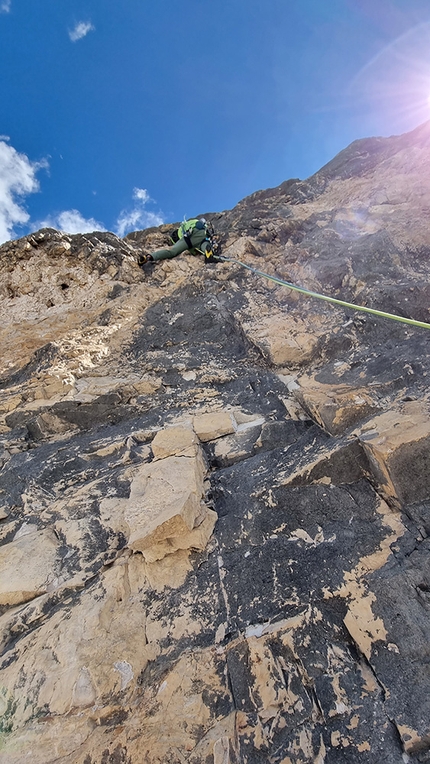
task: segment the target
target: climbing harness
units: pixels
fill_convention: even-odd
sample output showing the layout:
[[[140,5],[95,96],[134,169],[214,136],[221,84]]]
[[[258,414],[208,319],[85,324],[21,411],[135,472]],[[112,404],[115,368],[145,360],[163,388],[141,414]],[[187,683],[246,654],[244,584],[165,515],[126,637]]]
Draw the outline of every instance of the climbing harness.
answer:
[[[285,286],[292,290],[333,304],[378,316],[414,326],[423,328],[430,329],[430,323],[428,323],[408,318],[371,308],[361,306],[321,294],[293,284],[284,280],[261,271],[236,259],[218,255],[217,261],[235,263],[255,274],[280,285]]]
[[[221,259],[217,254],[219,247],[219,243],[214,231],[214,228],[211,222],[203,221],[205,222],[206,236],[201,246],[207,241],[208,245],[204,250],[196,246],[192,247],[194,251],[204,255],[205,263],[212,263],[220,261]],[[186,236],[184,236],[185,241],[188,243]]]

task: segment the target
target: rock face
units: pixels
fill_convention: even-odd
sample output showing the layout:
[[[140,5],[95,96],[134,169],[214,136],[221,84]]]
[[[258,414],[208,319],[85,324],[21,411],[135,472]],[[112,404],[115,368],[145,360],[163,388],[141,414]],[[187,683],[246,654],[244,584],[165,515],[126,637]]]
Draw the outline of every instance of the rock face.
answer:
[[[429,331],[308,299],[229,262],[210,267],[188,254],[141,272],[136,255],[165,243],[169,225],[116,238],[113,234],[67,236],[48,229],[0,247],[0,465],[0,759],[7,764],[332,764],[430,762],[430,428],[428,412]],[[234,210],[210,216],[222,240],[224,254],[263,271],[341,299],[429,322],[429,261],[430,127],[429,123],[404,136],[355,142],[308,181],[291,181],[244,199]]]

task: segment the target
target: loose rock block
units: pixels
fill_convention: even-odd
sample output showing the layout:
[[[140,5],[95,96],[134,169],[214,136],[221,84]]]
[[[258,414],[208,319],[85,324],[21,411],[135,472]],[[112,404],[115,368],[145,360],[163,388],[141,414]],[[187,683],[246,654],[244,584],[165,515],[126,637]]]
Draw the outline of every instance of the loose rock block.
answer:
[[[388,497],[396,503],[410,503],[424,500],[430,498],[430,420],[424,417],[423,412],[406,408],[404,413],[390,411],[372,419],[373,428],[359,434],[358,436],[363,445],[375,475]]]
[[[303,387],[295,392],[295,396],[304,408],[308,410],[311,416],[328,432],[332,435],[340,434],[378,410],[377,404],[365,389],[331,385],[330,387],[315,384],[307,387],[305,380],[299,380]]]
[[[150,563],[162,559],[167,555],[175,552],[180,549],[183,550],[187,549],[200,550],[204,550],[212,533],[217,519],[217,513],[212,510],[207,510],[207,514],[202,523],[192,530],[188,532],[172,537],[167,538],[161,542],[143,550],[143,555],[146,562]]]
[[[201,454],[194,458],[173,456],[144,465],[132,482],[130,498],[125,511],[125,520],[130,529],[129,548],[141,551],[175,536],[187,533],[193,529],[201,512],[201,500],[204,494],[205,465]]]
[[[180,426],[176,426],[163,429],[158,432],[152,442],[152,449],[155,459],[161,459],[170,456],[183,454],[192,456],[195,452],[195,446],[198,441],[195,433],[191,427]]]
[[[216,412],[211,412],[195,416],[193,420],[194,429],[201,441],[206,442],[232,433],[236,431],[236,425],[232,413],[225,411],[220,411]]]

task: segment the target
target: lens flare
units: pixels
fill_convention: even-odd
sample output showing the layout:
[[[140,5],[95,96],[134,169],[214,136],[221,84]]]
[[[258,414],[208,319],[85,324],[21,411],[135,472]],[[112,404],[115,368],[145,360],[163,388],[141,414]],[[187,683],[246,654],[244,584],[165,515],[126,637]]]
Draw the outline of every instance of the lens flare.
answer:
[[[361,69],[350,84],[348,92],[356,107],[370,114],[379,115],[386,123],[388,119],[392,124],[405,129],[411,129],[430,118],[430,21],[412,28],[385,47]]]

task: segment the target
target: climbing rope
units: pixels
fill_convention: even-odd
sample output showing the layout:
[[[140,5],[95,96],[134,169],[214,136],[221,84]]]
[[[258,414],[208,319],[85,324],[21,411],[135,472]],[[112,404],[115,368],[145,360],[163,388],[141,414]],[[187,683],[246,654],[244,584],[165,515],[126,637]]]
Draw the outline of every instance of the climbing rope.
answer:
[[[220,255],[216,257],[219,261],[235,263],[255,274],[280,285],[285,286],[294,291],[334,304],[359,311],[370,313],[370,314],[393,320],[410,325],[423,328],[430,329],[430,323],[428,323],[408,318],[371,308],[354,304],[335,298],[324,295],[293,284],[284,280],[256,269],[249,265],[238,260]]]

